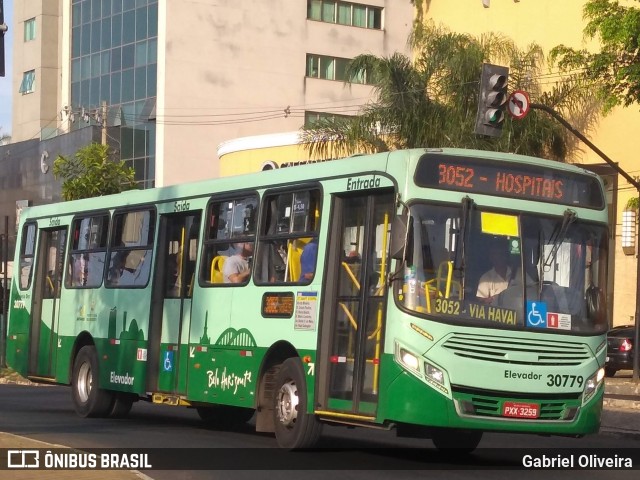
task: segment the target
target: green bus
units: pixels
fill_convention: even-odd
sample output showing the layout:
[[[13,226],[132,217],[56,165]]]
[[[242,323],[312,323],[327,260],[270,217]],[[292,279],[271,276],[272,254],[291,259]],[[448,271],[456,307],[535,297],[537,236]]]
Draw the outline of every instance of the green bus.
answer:
[[[32,381],[70,385],[75,412],[84,417],[125,416],[137,400],[194,408],[203,420],[221,428],[254,419],[258,432],[274,432],[279,447],[298,449],[315,444],[325,423],[397,430],[397,435],[430,438],[437,448],[475,449],[486,431],[578,436],[598,432],[602,407],[607,319],[608,218],[603,183],[595,174],[574,166],[524,156],[460,149],[413,149],[350,158],[186,184],[28,208],[21,213],[11,289],[7,342],[7,364]]]

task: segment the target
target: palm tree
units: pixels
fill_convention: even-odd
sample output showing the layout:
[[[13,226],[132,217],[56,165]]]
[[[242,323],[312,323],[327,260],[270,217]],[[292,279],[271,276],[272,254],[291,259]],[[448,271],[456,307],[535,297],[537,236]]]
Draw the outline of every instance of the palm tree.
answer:
[[[579,119],[579,125],[585,132],[597,122],[599,107],[593,89],[583,84],[578,77],[552,78],[551,84],[547,86],[542,69],[545,59],[541,48],[534,43],[523,50],[518,48],[512,40],[496,34],[488,34],[477,38],[467,34],[454,33],[431,25],[417,24],[409,40],[414,52],[414,61],[398,52],[389,57],[361,55],[352,60],[347,70],[347,78],[371,78],[376,100],[365,105],[358,116],[350,117],[323,118],[309,126],[302,127],[302,139],[311,156],[321,158],[335,158],[355,153],[366,153],[417,147],[454,147],[504,151],[544,157],[564,161],[578,148],[565,130],[544,112],[532,111],[522,120],[505,119],[502,135],[498,138],[489,138],[474,134],[478,97],[478,85],[483,62],[507,64],[510,68],[509,91],[520,89],[528,91],[533,101],[551,106],[559,111],[570,121]]]

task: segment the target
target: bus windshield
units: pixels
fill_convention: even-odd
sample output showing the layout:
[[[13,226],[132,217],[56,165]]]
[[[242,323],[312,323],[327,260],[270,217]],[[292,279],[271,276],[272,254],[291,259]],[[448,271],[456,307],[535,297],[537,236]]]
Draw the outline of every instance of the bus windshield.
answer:
[[[508,214],[474,208],[469,201],[455,207],[422,203],[410,206],[411,221],[402,288],[395,288],[398,303],[413,312],[451,323],[459,322],[490,328],[523,328],[550,333],[596,334],[605,332],[608,326],[606,305],[607,227],[581,222],[569,208],[561,218],[526,213]]]

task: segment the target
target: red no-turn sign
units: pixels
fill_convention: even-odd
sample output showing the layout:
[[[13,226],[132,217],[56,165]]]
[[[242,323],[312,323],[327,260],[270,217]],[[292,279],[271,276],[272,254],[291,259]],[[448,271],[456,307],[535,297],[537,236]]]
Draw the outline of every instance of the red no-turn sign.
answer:
[[[507,109],[510,115],[516,119],[523,119],[529,111],[530,105],[530,100],[528,94],[524,91],[517,90],[512,93],[509,96],[507,104]]]

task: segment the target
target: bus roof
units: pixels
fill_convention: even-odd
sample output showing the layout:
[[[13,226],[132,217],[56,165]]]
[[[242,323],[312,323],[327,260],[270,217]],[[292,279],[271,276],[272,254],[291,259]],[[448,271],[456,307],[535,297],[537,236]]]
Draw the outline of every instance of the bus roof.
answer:
[[[595,174],[577,166],[528,156],[499,152],[456,148],[428,149],[421,148],[402,150],[366,155],[361,154],[335,160],[319,161],[288,167],[247,174],[211,179],[188,183],[172,185],[143,190],[134,190],[111,195],[24,208],[21,217],[56,215],[62,215],[81,210],[88,211],[196,197],[246,189],[259,189],[277,186],[301,184],[317,179],[326,179],[380,172],[387,172],[390,163],[394,164],[393,171],[397,172],[398,163],[405,162],[404,168],[415,167],[417,161],[424,153],[471,157],[501,162],[510,162],[522,164],[534,164],[550,168],[597,176]],[[35,207],[38,214],[32,213]],[[408,176],[414,176],[412,171]]]

